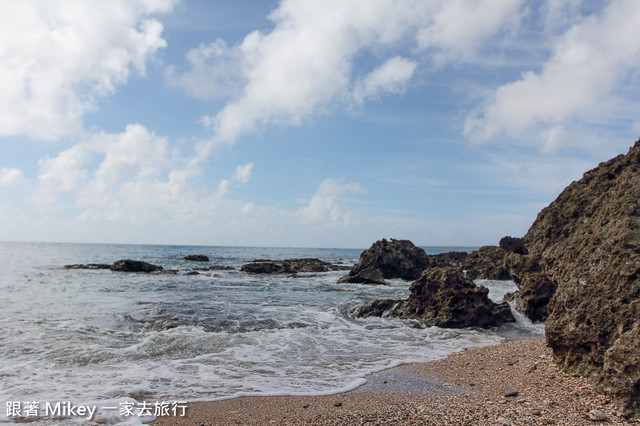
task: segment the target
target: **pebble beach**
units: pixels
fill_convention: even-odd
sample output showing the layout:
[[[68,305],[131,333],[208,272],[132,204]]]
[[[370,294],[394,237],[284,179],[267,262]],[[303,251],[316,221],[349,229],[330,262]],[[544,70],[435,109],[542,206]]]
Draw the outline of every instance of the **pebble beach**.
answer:
[[[413,425],[426,424],[449,425],[569,425],[602,424],[612,425],[639,424],[639,420],[626,418],[613,406],[607,397],[597,393],[584,378],[570,376],[560,371],[552,359],[551,350],[546,347],[544,339],[534,339],[469,349],[438,361],[400,366],[370,375],[366,384],[350,392],[326,396],[303,396],[247,397],[189,404],[184,417],[164,417],[150,423],[154,425],[299,425],[306,424],[329,425]]]

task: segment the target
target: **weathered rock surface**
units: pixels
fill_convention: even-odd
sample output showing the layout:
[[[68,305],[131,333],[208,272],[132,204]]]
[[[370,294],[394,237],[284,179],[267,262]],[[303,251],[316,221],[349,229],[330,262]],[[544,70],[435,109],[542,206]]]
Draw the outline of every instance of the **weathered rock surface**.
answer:
[[[542,267],[534,257],[526,255],[520,255],[513,253],[509,253],[505,258],[504,262],[505,266],[509,271],[513,280],[516,284],[518,288],[517,292],[506,294],[504,300],[508,302],[515,301],[515,308],[524,314],[531,320],[535,322],[544,322],[548,316],[547,306],[554,294],[556,289],[556,284],[542,271]]]
[[[136,260],[124,259],[116,262],[109,268],[114,271],[127,272],[141,272],[148,273],[163,270],[162,266],[155,265],[145,262]]]
[[[504,236],[499,242],[499,247],[508,252],[517,254],[524,255],[528,254],[528,251],[525,246],[524,239],[522,238],[516,238],[509,236]]]
[[[185,260],[200,262],[206,262],[210,261],[209,257],[205,255],[197,254],[193,255],[188,255],[182,258]]]
[[[424,269],[431,266],[428,256],[424,250],[414,245],[411,241],[405,240],[398,240],[392,239],[389,241],[383,239],[376,242],[368,249],[362,252],[358,263],[351,270],[348,276],[341,278],[340,282],[363,283],[371,283],[370,277],[379,277],[381,274],[383,278],[399,278],[407,280],[414,280],[420,277]],[[373,270],[379,270],[379,274]]]
[[[329,262],[322,261],[314,258],[303,258],[299,259],[288,259],[280,261],[262,259],[258,259],[242,266],[241,271],[250,273],[261,274],[290,274],[310,272],[326,272],[332,270],[343,270],[346,268],[341,265],[335,265]]]
[[[546,337],[556,360],[565,371],[590,378],[594,384],[611,396],[614,402],[629,412],[640,415],[640,139],[625,155],[617,156],[585,174],[580,180],[571,184],[547,207],[541,211],[525,237],[525,242],[533,261],[538,262],[541,272],[558,287],[548,306],[549,316],[546,322]]]
[[[112,266],[112,264],[96,264],[90,263],[92,264],[75,264],[65,265],[64,267],[67,269],[110,269]]]
[[[421,277],[412,284],[410,288],[411,294],[407,300],[378,300],[362,307],[356,312],[356,316],[364,317],[369,316],[391,316],[405,318],[422,319],[427,325],[451,328],[472,327],[472,326],[486,328],[500,325],[506,322],[515,321],[507,304],[496,304],[488,298],[488,289],[482,286],[477,286],[457,269],[448,267],[436,267],[425,270]]]
[[[146,262],[135,260],[125,259],[116,261],[114,264],[79,264],[65,265],[65,269],[109,269],[113,271],[126,272],[143,272],[148,273],[162,270],[163,266],[154,265]]]
[[[511,279],[510,273],[504,266],[504,258],[507,252],[501,248],[496,246],[484,246],[479,249],[468,254],[463,263],[462,269],[466,271],[466,276],[471,279],[507,280]]]

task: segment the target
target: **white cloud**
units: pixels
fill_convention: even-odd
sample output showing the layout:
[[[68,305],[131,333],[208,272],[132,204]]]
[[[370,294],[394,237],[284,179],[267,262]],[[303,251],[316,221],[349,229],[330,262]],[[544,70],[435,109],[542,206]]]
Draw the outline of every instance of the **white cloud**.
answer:
[[[253,163],[247,163],[247,164],[240,166],[237,167],[233,179],[241,183],[246,184],[249,180],[251,176],[251,172],[254,165]]]
[[[219,39],[207,45],[203,44],[197,48],[187,51],[186,58],[190,68],[186,73],[178,73],[175,66],[168,67],[166,71],[166,78],[170,85],[183,88],[191,96],[198,99],[208,100],[226,97],[234,94],[235,90],[239,90],[239,86],[242,81],[241,66],[241,56],[239,51],[227,47],[224,40]]]
[[[490,140],[502,134],[517,136],[538,126],[552,129],[577,117],[597,114],[598,110],[607,108],[616,89],[620,91],[632,73],[638,71],[640,60],[640,28],[637,24],[640,20],[640,3],[634,0],[621,0],[612,3],[598,16],[590,16],[572,27],[556,41],[553,57],[545,63],[540,73],[525,72],[521,79],[499,87],[486,104],[467,116],[464,133],[471,141],[482,142]]]
[[[327,179],[320,184],[316,192],[307,205],[298,209],[297,216],[300,221],[305,224],[324,224],[333,227],[340,227],[345,228],[357,220],[356,214],[346,208],[341,198],[348,193],[358,193],[363,192],[363,188],[359,184],[355,183],[344,184],[339,181],[332,179]]]
[[[170,11],[176,0],[117,0],[105,2],[94,2],[55,0],[48,1],[26,0],[18,2],[4,3],[0,8],[0,127],[0,136],[23,135],[50,140],[82,130],[81,118],[85,112],[94,109],[98,98],[114,93],[116,87],[126,82],[133,69],[144,76],[147,59],[167,43],[161,36],[164,27],[156,20],[147,18],[150,14]]]
[[[23,174],[21,170],[16,168],[3,167],[0,171],[0,186],[11,186],[16,184],[23,180]]]
[[[517,17],[524,0],[447,0],[434,15],[432,24],[422,29],[418,35],[419,45],[421,49],[435,48],[434,60],[437,66],[452,61],[466,61],[473,60],[485,42],[507,24],[514,24],[518,21]]]
[[[424,49],[431,48],[442,56],[440,62],[469,60],[475,48],[517,17],[522,0],[425,1],[415,0],[324,0],[283,0],[270,17],[275,27],[268,33],[255,31],[247,35],[239,45],[228,47],[220,40],[190,51],[187,57],[191,69],[180,76],[173,67],[169,75],[170,84],[181,86],[194,96],[213,98],[224,93],[231,78],[234,96],[218,113],[203,117],[201,122],[216,132],[209,145],[234,142],[238,138],[267,124],[297,125],[315,114],[324,112],[333,105],[387,93],[401,93],[417,67],[419,61],[396,54],[389,58],[388,52],[403,45],[408,54],[423,55],[404,42],[411,40]],[[363,51],[381,59],[381,64],[374,64],[371,70],[354,69],[354,61]],[[456,7],[466,6],[472,13],[465,12],[462,26],[452,13],[457,11]],[[230,76],[225,67],[229,66],[240,75]],[[207,156],[210,147],[202,145],[202,156]]]
[[[376,97],[383,93],[391,93],[398,94],[404,92],[405,84],[412,76],[415,70],[417,63],[408,59],[397,56],[388,60],[366,76],[356,86],[354,90],[354,97],[357,102],[361,103],[365,98]]]

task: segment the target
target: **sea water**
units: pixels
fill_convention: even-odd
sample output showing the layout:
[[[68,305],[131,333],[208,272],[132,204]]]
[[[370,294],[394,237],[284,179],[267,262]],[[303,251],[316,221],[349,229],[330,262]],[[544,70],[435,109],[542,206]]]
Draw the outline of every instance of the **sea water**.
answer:
[[[469,347],[499,343],[505,340],[542,335],[544,326],[531,324],[519,314],[517,323],[488,330],[427,327],[417,321],[382,318],[355,319],[352,311],[367,301],[384,298],[406,299],[410,282],[391,279],[388,285],[338,284],[337,280],[349,271],[287,275],[259,275],[240,272],[241,266],[254,259],[279,259],[311,257],[346,266],[355,264],[362,250],[338,249],[259,248],[29,243],[0,243],[0,400],[3,405],[0,421],[13,422],[20,416],[50,424],[55,416],[60,424],[85,422],[89,416],[63,412],[66,404],[77,407],[97,407],[90,423],[137,423],[153,418],[154,410],[126,412],[122,406],[152,407],[164,402],[179,413],[185,402],[220,399],[243,395],[317,395],[347,391],[364,383],[366,374],[404,363],[435,360]],[[164,267],[165,273],[151,274],[63,268],[66,264],[110,263],[126,258],[142,260]],[[495,301],[516,288],[512,281],[481,281]],[[212,260],[203,263],[182,260],[188,254],[205,254]],[[207,269],[212,266],[227,266],[229,270]],[[444,249],[425,248],[431,255]]]

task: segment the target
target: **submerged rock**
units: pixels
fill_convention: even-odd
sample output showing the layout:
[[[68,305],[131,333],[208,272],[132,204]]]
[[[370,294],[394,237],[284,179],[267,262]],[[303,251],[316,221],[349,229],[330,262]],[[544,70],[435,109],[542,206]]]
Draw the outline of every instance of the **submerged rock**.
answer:
[[[602,390],[609,394],[617,405],[629,413],[640,415],[640,309],[640,140],[624,155],[620,155],[585,173],[582,179],[569,185],[550,205],[541,211],[524,238],[529,254],[540,267],[540,273],[558,287],[548,306],[549,316],[545,324],[547,342],[553,350],[554,358],[565,371],[587,377]]]
[[[288,259],[280,261],[262,259],[258,259],[242,266],[241,271],[250,273],[261,274],[290,274],[314,272],[327,272],[331,270],[341,270],[345,268],[341,265],[337,265],[314,258],[303,258],[299,259]]]
[[[109,268],[114,271],[127,272],[141,272],[148,273],[163,270],[162,266],[154,265],[143,261],[124,259],[116,262]]]
[[[120,272],[143,272],[148,273],[163,270],[162,266],[155,265],[142,261],[125,259],[117,261],[113,264],[79,264],[65,265],[65,268],[70,269],[107,269]]]
[[[210,261],[209,257],[205,255],[197,254],[193,255],[188,255],[184,257],[183,256],[183,260],[193,261],[200,262],[206,262]]]
[[[423,270],[431,266],[429,258],[425,251],[407,240],[389,240],[383,239],[376,242],[368,249],[362,252],[358,263],[351,270],[348,276],[341,278],[339,282],[362,283],[385,283],[378,280],[381,275],[383,279],[397,278],[412,280],[419,278]]]
[[[64,267],[67,269],[109,269],[113,266],[110,264],[96,264],[90,263],[92,264],[75,264],[65,265]]]
[[[497,304],[488,299],[488,289],[483,286],[478,287],[469,279],[464,277],[460,271],[449,267],[436,267],[425,270],[421,277],[412,284],[410,288],[411,294],[407,300],[378,300],[359,308],[355,315],[360,317],[375,316],[391,316],[405,318],[420,319],[430,326],[453,328],[470,327],[478,327],[487,328],[515,321],[507,304]]]

